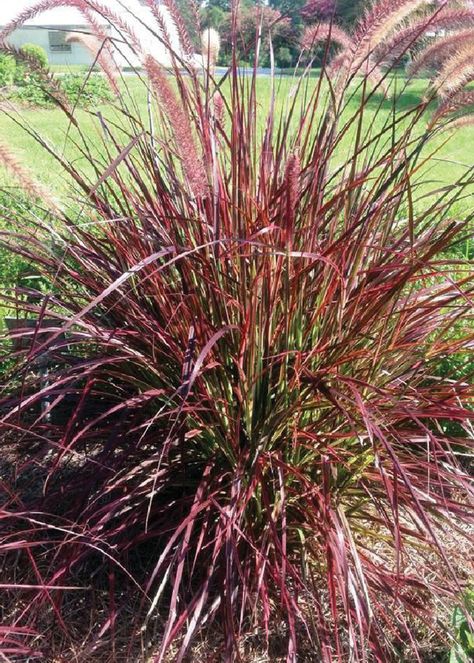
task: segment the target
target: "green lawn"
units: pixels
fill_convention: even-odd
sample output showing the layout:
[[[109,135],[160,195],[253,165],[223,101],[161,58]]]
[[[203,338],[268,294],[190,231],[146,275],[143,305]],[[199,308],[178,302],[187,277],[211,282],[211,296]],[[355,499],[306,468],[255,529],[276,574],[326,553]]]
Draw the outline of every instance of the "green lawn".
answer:
[[[25,132],[25,128],[31,127],[70,157],[76,152],[71,140],[75,135],[66,118],[60,110],[36,108],[24,108],[16,115],[17,124],[0,112],[0,134],[22,160],[29,165],[41,180],[56,190],[61,190],[64,186],[63,176],[53,158],[47,156],[42,148]],[[474,143],[474,127],[467,127],[450,134],[447,131],[431,142],[433,151],[442,145],[445,140],[449,141],[431,161],[424,175],[432,181],[432,188],[436,183],[443,184],[452,182],[462,175],[466,168],[474,165],[474,154],[470,148]],[[367,107],[365,118],[366,126],[371,128],[373,132],[382,127],[392,109],[392,99],[384,99],[379,95],[374,95]],[[402,111],[419,102],[426,89],[427,82],[421,78],[411,84],[404,93],[397,98],[397,110]],[[282,77],[277,82],[278,91],[277,100],[278,110],[281,110],[290,103],[296,80],[291,77]],[[146,92],[144,86],[137,77],[130,76],[126,80],[126,85],[141,112],[146,113]],[[262,113],[262,123],[270,102],[270,79],[261,77],[258,82],[258,97]],[[82,130],[92,136],[100,130],[98,120],[83,110],[77,110]],[[346,113],[348,118],[359,110],[360,96],[356,92],[348,104]],[[340,147],[341,152],[338,158],[343,159],[352,142],[352,135],[348,134]],[[100,109],[106,117],[113,118],[114,112],[109,106]],[[306,84],[309,92],[316,84],[317,80],[311,77]],[[5,180],[4,172],[0,177],[0,182]]]
[[[0,135],[24,163],[28,165],[41,181],[59,195],[67,194],[70,183],[55,159],[46,152],[26,130],[35,131],[61,152],[80,166],[81,156],[74,144],[77,133],[61,110],[43,108],[19,108],[12,119],[0,111]],[[423,192],[432,192],[440,187],[453,183],[464,174],[467,168],[474,166],[474,126],[453,132],[444,132],[432,140],[426,151],[427,156],[430,152],[437,152],[426,164],[420,174],[423,184],[420,188]],[[88,110],[77,109],[76,114],[82,131],[88,135],[94,145],[93,137],[97,135],[96,147],[98,154],[103,140],[102,129],[96,115],[97,110],[112,122],[116,116],[122,124],[124,119],[110,105]],[[385,125],[393,111],[393,100],[375,94],[366,106],[364,121],[365,130],[373,135]],[[397,98],[396,113],[402,113],[419,102],[427,88],[427,80],[417,79]],[[145,86],[136,76],[129,76],[125,80],[128,93],[132,98],[138,113],[145,115],[147,111],[147,98]],[[277,116],[292,103],[296,80],[288,75],[277,80]],[[261,112],[261,128],[264,129],[264,119],[270,105],[271,80],[263,77],[258,80],[258,99]],[[464,198],[459,200],[451,212],[463,219],[474,210],[474,186]],[[354,136],[354,128],[345,135],[335,156],[334,167],[344,161],[351,152]],[[357,113],[360,105],[360,94],[355,92],[348,103],[344,119],[348,119]],[[16,185],[5,171],[0,168],[0,187]],[[317,79],[313,77],[306,80],[307,94],[301,94],[302,103],[317,83]],[[400,76],[396,86],[404,86],[404,79]],[[419,122],[419,131],[424,131],[424,122]],[[427,205],[426,198],[418,204]],[[129,141],[124,135],[124,146]]]

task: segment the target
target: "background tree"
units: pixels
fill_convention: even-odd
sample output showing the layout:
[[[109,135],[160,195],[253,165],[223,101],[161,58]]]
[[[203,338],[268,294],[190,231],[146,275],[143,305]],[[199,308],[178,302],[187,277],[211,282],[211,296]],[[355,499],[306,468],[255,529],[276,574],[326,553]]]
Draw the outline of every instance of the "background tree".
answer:
[[[364,3],[363,0],[337,0],[336,6],[335,17],[336,20],[341,23],[347,28],[352,27],[356,21],[362,14],[367,3]]]
[[[204,6],[205,9],[216,8],[220,9],[221,11],[226,12],[230,11],[230,0],[207,0],[207,1]]]
[[[253,65],[255,54],[255,40],[257,31],[261,22],[262,30],[263,45],[259,62],[259,66],[268,66],[270,61],[269,54],[269,37],[271,33],[277,66],[284,67],[291,66],[294,57],[290,46],[296,47],[295,33],[290,19],[283,17],[280,12],[269,7],[255,7],[242,8],[239,26],[239,52],[243,61]],[[232,47],[232,30],[230,14],[226,14],[221,33],[222,43],[222,62],[227,63]]]
[[[222,27],[226,20],[226,17],[230,14],[218,6],[204,6],[201,10],[201,16],[203,27],[207,28],[211,27],[221,32]]]
[[[279,67],[290,67],[296,63],[300,54],[300,38],[309,21],[327,20],[334,16],[334,21],[349,30],[363,11],[362,0],[268,0],[268,4],[263,0],[241,0],[241,21],[240,28],[241,40],[240,49],[243,60],[251,63],[254,55],[252,46],[254,42],[257,23],[260,15],[258,8],[264,12],[264,31],[268,32],[270,25],[273,21],[272,34],[276,62]],[[229,36],[231,30],[230,9],[230,0],[208,0],[201,8],[202,27],[212,27],[220,32],[223,42],[223,47],[221,55],[221,64],[226,64],[231,47]],[[266,48],[261,59],[261,65],[268,65],[268,48]],[[178,0],[180,5],[189,5],[188,0]]]

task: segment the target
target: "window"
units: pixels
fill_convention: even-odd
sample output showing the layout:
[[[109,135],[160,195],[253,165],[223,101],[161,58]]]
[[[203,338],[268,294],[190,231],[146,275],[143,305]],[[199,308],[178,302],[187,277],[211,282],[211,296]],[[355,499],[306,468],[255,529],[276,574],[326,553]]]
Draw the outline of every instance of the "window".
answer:
[[[58,30],[56,31],[49,31],[48,35],[49,37],[49,47],[51,52],[63,52],[67,53],[71,52],[72,48],[70,43],[66,43],[65,39],[67,32]]]

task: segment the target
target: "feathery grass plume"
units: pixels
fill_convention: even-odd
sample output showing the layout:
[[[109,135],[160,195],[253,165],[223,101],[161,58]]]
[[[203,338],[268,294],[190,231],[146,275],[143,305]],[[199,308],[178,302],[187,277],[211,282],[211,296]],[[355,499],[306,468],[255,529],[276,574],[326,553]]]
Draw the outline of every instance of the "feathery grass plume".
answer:
[[[474,43],[474,25],[473,27],[450,34],[444,37],[440,37],[417,54],[408,67],[408,74],[412,77],[420,73],[420,71],[431,68],[435,68],[439,69],[441,64],[452,56],[462,48]]]
[[[217,31],[213,28],[209,28],[204,30],[201,36],[201,48],[203,57],[204,65],[213,69],[214,69],[218,59],[221,45],[220,37]]]
[[[375,57],[377,61],[394,61],[423,39],[429,33],[440,30],[445,30],[449,31],[465,29],[474,25],[474,8],[447,8],[423,12],[421,16],[416,15],[412,17],[394,34],[375,47]],[[437,41],[443,39],[443,37],[437,37]]]
[[[180,43],[183,53],[186,58],[191,58],[194,54],[194,49],[185,24],[180,11],[175,0],[163,0],[163,4],[168,11],[170,16],[176,27],[178,34]]]
[[[296,216],[297,208],[300,199],[299,192],[299,181],[301,173],[301,163],[298,153],[293,153],[288,159],[286,166],[284,177],[284,181],[286,192],[286,203],[284,209],[283,223],[285,232],[286,247],[291,248]]]
[[[472,112],[474,105],[474,91],[462,89],[455,94],[449,97],[440,103],[437,109],[430,119],[429,128],[433,128],[437,123],[446,118],[450,118],[451,123],[463,118],[460,117],[451,117],[455,114],[458,115],[463,112],[467,113]]]
[[[0,164],[6,170],[8,175],[14,179],[20,186],[23,191],[34,201],[41,200],[44,205],[54,211],[58,212],[58,207],[57,203],[46,188],[39,182],[38,182],[29,169],[20,162],[11,152],[9,148],[0,142]]]
[[[218,123],[222,124],[225,120],[225,110],[226,110],[224,98],[220,92],[216,92],[213,98],[214,102],[214,108],[215,118]]]
[[[0,43],[6,41],[10,35],[27,21],[32,19],[48,10],[60,7],[74,7],[82,14],[92,29],[94,34],[102,41],[106,41],[107,37],[97,20],[95,14],[106,18],[109,23],[114,26],[127,38],[129,46],[137,52],[141,53],[141,44],[134,31],[128,22],[122,19],[118,13],[113,11],[109,7],[98,0],[40,0],[25,9],[15,18],[5,25],[0,33]]]
[[[447,130],[457,131],[457,130],[465,128],[474,126],[474,115],[472,112],[471,114],[459,117],[452,119],[443,127]]]
[[[387,41],[406,19],[419,9],[428,4],[428,0],[397,0],[393,2],[386,0],[379,0],[366,13],[357,25],[352,36],[336,26],[322,24],[322,36],[335,29],[335,42],[343,46],[343,52],[337,56],[332,64],[332,70],[342,73],[336,88],[339,97],[347,86],[347,81],[355,75],[360,74],[367,77],[376,87],[380,87],[386,95],[388,91],[384,82],[385,75],[380,68],[383,58],[377,57],[377,48],[383,45]],[[305,31],[304,38],[305,44],[311,44],[311,40],[318,38],[318,26],[313,26]],[[385,56],[390,55],[387,50]]]
[[[333,23],[320,23],[307,27],[304,31],[301,40],[301,44],[304,49],[310,50],[322,42],[327,42],[329,39],[336,44],[349,51],[354,48],[354,43],[349,34],[343,29]]]
[[[474,79],[474,43],[459,44],[459,47],[447,60],[443,65],[437,75],[433,80],[433,88],[441,99],[446,99],[454,95],[463,87]]]
[[[176,4],[173,0],[162,5],[157,4],[155,0],[144,0],[150,10],[156,22],[159,38],[167,49],[174,69],[184,67],[194,78],[195,74],[194,49],[187,29]],[[173,40],[174,35],[177,39],[177,44],[174,38]]]
[[[65,34],[65,43],[77,43],[83,46],[86,50],[90,52],[92,56],[98,63],[104,73],[111,88],[116,95],[120,94],[117,81],[120,72],[117,64],[111,56],[111,50],[105,48],[104,42],[99,39],[96,35],[74,32]]]
[[[378,0],[366,13],[357,26],[355,34],[355,40],[358,44],[358,48],[362,48],[365,51],[369,51],[375,47],[390,36],[394,30],[398,28],[402,22],[415,12],[429,4],[429,0]]]
[[[275,99],[263,110],[257,75],[243,75],[238,66],[237,0],[232,0],[231,66],[227,80],[189,78],[189,72],[173,65],[174,79],[149,55],[142,63],[158,103],[136,104],[124,78],[122,98],[106,115],[77,113],[81,131],[58,153],[38,134],[33,135],[73,183],[77,213],[54,223],[55,240],[68,251],[52,250],[48,221],[19,215],[15,233],[0,232],[0,242],[36,266],[46,293],[12,298],[19,316],[47,320],[52,334],[39,334],[16,353],[7,348],[0,397],[0,447],[7,464],[0,483],[0,565],[6,576],[0,633],[0,657],[19,626],[39,634],[34,643],[46,661],[61,657],[86,661],[201,660],[207,656],[192,646],[212,632],[224,662],[243,659],[258,639],[263,658],[311,659],[323,662],[421,660],[420,622],[439,640],[450,639],[435,607],[458,602],[474,528],[473,489],[467,461],[472,452],[473,388],[468,368],[444,368],[454,358],[468,358],[474,344],[472,268],[449,251],[469,233],[470,211],[460,220],[454,214],[474,180],[471,170],[455,184],[430,192],[431,174],[421,167],[433,155],[422,103],[393,105],[391,113],[357,92],[352,104],[334,108],[325,87],[330,71],[299,79],[281,113]],[[228,121],[215,123],[212,100],[224,94]],[[53,357],[46,384],[38,376],[38,360]],[[367,88],[366,67],[360,67],[361,88]],[[197,197],[194,189],[204,184],[210,193]],[[157,106],[160,122],[149,122]]]
[[[173,131],[177,151],[180,157],[185,174],[191,189],[197,198],[204,196],[208,193],[207,177],[202,159],[198,154],[193,134],[193,129],[189,118],[183,106],[178,100],[164,69],[152,56],[148,55],[144,59],[143,64],[147,73],[154,92],[164,111],[164,116],[169,123]]]
[[[427,5],[430,0],[379,0],[366,13],[357,26],[354,36],[355,46],[353,50],[350,64],[352,73],[357,72],[364,68],[369,72],[380,64],[374,57],[377,47],[385,42],[400,26],[402,22],[419,9]]]

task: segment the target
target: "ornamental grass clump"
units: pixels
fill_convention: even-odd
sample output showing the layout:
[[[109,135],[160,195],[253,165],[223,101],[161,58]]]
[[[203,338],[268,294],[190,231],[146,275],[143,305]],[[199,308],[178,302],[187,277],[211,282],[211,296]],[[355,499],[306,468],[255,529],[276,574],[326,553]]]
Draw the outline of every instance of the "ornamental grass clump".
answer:
[[[2,603],[0,650],[5,656],[84,661],[205,660],[191,648],[209,634],[221,661],[248,660],[249,647],[267,653],[270,660],[379,661],[421,660],[419,633],[431,630],[449,646],[449,619],[445,631],[437,616],[458,603],[467,583],[465,552],[473,530],[472,487],[468,467],[472,446],[472,387],[469,374],[439,376],[439,363],[472,351],[472,269],[458,257],[449,259],[447,249],[467,237],[471,215],[452,216],[473,178],[472,171],[430,197],[420,185],[434,130],[425,126],[426,101],[402,113],[382,111],[361,70],[360,105],[353,114],[328,88],[325,66],[319,79],[299,78],[281,108],[273,78],[268,108],[259,92],[259,79],[240,73],[237,46],[227,75],[216,79],[209,49],[202,72],[183,51],[174,53],[170,76],[136,37],[129,42],[140,62],[149,104],[137,106],[124,78],[114,103],[94,116],[97,133],[82,131],[83,116],[60,103],[81,159],[71,158],[25,125],[71,182],[71,195],[49,212],[17,215],[15,232],[1,232],[1,244],[35,266],[43,287],[26,287],[4,297],[20,318],[36,318],[37,326],[20,328],[6,351],[1,400],[0,556]],[[149,29],[157,39],[167,40],[150,17]],[[98,2],[72,3],[99,12]],[[238,31],[238,3],[233,4],[233,26]],[[133,30],[121,16],[120,35]]]

